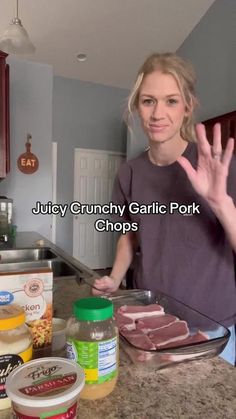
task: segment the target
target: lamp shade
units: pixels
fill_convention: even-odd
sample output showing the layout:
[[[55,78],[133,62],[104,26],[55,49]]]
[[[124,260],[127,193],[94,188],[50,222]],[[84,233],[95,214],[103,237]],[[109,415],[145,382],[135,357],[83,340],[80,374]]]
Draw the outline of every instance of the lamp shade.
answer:
[[[35,48],[30,39],[26,30],[22,25],[20,19],[15,18],[4,33],[0,40],[0,50],[1,50],[9,54],[30,54],[35,52]]]

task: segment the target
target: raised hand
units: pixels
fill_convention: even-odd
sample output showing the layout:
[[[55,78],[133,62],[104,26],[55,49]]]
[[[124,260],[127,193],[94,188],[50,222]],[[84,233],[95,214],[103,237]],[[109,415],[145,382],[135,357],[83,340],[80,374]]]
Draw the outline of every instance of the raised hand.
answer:
[[[197,124],[196,129],[197,137],[198,159],[196,171],[186,158],[182,156],[177,159],[178,162],[185,171],[193,187],[198,194],[207,200],[209,204],[217,205],[227,197],[227,179],[230,162],[232,158],[234,146],[234,139],[229,137],[225,150],[222,152],[221,135],[221,126],[217,122],[213,129],[213,144],[211,147],[207,139],[205,127],[203,124]]]

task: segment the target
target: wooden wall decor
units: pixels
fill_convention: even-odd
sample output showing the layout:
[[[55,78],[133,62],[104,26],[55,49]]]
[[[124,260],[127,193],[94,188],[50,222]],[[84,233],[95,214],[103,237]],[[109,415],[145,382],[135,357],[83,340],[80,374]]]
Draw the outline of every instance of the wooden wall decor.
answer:
[[[25,174],[31,174],[37,171],[39,166],[39,161],[35,154],[34,155],[31,151],[31,144],[30,142],[31,138],[32,138],[30,134],[27,134],[27,141],[25,144],[26,148],[26,152],[20,155],[17,161],[18,166],[19,170]]]

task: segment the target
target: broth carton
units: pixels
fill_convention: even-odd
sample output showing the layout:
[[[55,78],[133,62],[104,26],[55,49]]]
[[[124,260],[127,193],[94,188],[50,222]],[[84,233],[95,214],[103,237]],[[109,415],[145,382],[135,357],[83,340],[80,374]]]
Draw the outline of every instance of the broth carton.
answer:
[[[26,313],[26,322],[32,332],[34,353],[37,357],[37,352],[40,356],[48,353],[51,347],[52,337],[52,300],[53,274],[51,269],[47,267],[25,272],[21,271],[15,272],[0,272],[0,304],[5,304],[15,303],[21,305],[24,309]]]

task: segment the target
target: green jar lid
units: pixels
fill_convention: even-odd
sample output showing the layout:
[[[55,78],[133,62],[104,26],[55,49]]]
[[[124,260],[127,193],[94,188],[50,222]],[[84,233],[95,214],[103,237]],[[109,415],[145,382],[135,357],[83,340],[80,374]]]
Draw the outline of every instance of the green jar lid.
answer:
[[[77,319],[83,321],[102,321],[111,318],[113,315],[113,303],[109,300],[105,298],[99,297],[91,297],[87,298],[83,298],[78,300],[74,302],[73,307],[73,312],[76,318]]]

